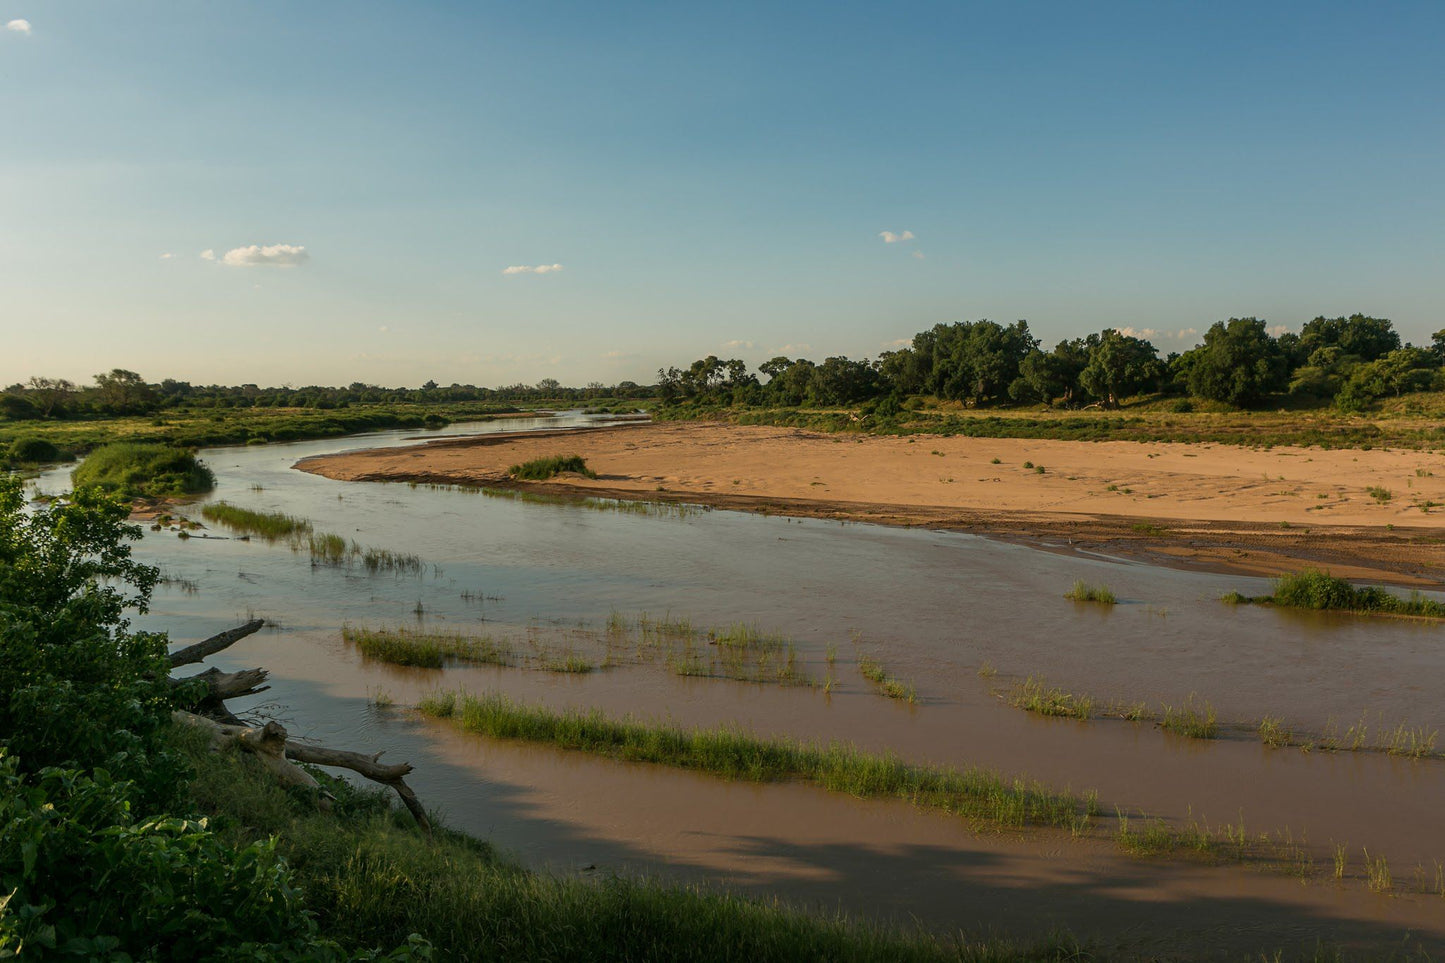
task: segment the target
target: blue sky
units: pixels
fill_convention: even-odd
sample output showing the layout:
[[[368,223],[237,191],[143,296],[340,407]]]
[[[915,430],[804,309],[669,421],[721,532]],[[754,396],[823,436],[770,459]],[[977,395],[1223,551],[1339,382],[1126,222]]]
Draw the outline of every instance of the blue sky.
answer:
[[[1164,351],[1189,347],[1213,320],[1252,314],[1293,329],[1312,316],[1365,312],[1389,317],[1416,343],[1445,325],[1445,3],[1266,3],[714,4],[251,2],[245,4],[0,0],[0,384],[40,374],[83,380],[114,366],[201,383],[384,383],[650,380],[657,367],[713,353],[758,362],[776,354],[870,356],[938,321],[1027,318],[1044,342],[1113,325],[1148,332]]]

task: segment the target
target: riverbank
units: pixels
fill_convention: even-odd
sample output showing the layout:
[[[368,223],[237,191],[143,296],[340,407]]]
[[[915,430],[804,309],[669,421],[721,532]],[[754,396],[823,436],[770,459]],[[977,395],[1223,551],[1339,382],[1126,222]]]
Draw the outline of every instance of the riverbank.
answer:
[[[1174,566],[1270,575],[1314,564],[1342,576],[1426,587],[1445,585],[1438,563],[1445,533],[1445,458],[1419,451],[1279,447],[1250,450],[1228,445],[920,436],[827,435],[801,429],[690,422],[589,428],[563,432],[520,432],[432,442],[411,447],[349,452],[303,459],[296,468],[340,480],[503,486],[555,494],[700,503],[733,510],[965,531],[1002,539],[1032,542],[1054,550],[1125,555]],[[567,475],[545,482],[513,482],[507,467],[534,458],[573,453],[583,456],[598,478]]]

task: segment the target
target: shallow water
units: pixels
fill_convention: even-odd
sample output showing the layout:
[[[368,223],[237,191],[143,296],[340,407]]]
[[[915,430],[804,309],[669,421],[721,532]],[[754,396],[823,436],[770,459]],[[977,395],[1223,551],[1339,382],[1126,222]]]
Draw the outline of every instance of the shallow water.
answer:
[[[1445,724],[1441,687],[1445,629],[1434,624],[1225,606],[1216,600],[1226,591],[1265,592],[1264,580],[1183,571],[994,542],[969,535],[700,510],[651,515],[529,502],[402,484],[342,483],[291,469],[304,456],[455,434],[567,426],[588,420],[571,416],[258,447],[220,448],[202,452],[219,480],[211,499],[301,516],[361,544],[417,554],[429,565],[425,575],[403,578],[313,564],[281,544],[147,532],[136,553],[179,582],[161,589],[141,626],[168,630],[177,641],[206,636],[254,612],[278,624],[214,660],[225,667],[265,664],[276,683],[264,696],[299,733],[353,748],[390,746],[419,764],[414,783],[424,801],[526,858],[569,866],[572,848],[588,863],[624,851],[641,860],[693,865],[705,878],[743,879],[742,868],[767,859],[652,839],[658,823],[640,799],[669,806],[666,794],[740,836],[752,789],[732,786],[713,791],[633,766],[610,778],[617,816],[597,822],[559,802],[566,789],[552,790],[546,819],[517,816],[529,782],[569,786],[568,772],[600,765],[541,750],[493,747],[370,705],[378,687],[403,704],[438,686],[498,691],[552,706],[589,706],[700,725],[727,723],[808,739],[843,739],[924,762],[993,767],[1079,790],[1097,788],[1103,805],[1289,833],[1321,848],[1334,840],[1388,855],[1398,877],[1445,854],[1438,800],[1445,797],[1445,763],[1365,754],[1268,750],[1243,729],[1214,742],[1190,742],[1144,724],[1040,719],[1011,708],[996,695],[1030,673],[1102,701],[1176,703],[1192,694],[1213,704],[1224,722],[1278,716],[1301,730],[1345,729],[1364,717],[1372,736],[1401,722],[1434,730]],[[493,633],[589,651],[577,628],[601,629],[612,611],[686,617],[701,627],[745,621],[792,638],[814,676],[824,676],[828,649],[836,646],[838,684],[831,690],[673,677],[661,664],[619,666],[579,677],[519,668],[459,667],[433,672],[366,663],[339,638],[341,623],[418,626]],[[883,699],[853,669],[858,654],[869,654],[918,689],[916,706]],[[916,838],[915,817],[869,803],[877,847]],[[1109,583],[1122,602],[1111,609],[1062,598],[1076,578]],[[848,889],[794,885],[793,892],[846,902]],[[42,491],[64,487],[60,472],[41,478]],[[759,871],[788,890],[789,870]]]

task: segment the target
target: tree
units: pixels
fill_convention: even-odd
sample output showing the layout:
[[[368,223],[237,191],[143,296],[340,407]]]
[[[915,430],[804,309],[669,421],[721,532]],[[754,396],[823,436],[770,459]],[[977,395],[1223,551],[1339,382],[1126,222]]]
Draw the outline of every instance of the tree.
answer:
[[[1188,387],[1193,395],[1241,407],[1257,404],[1269,393],[1283,389],[1288,373],[1288,366],[1282,350],[1268,332],[1264,321],[1252,318],[1230,318],[1227,322],[1217,322],[1206,332],[1203,345],[1182,355],[1179,364],[1188,366]]]
[[[1441,329],[1432,335],[1432,344],[1430,350],[1434,356],[1438,365],[1445,366],[1445,329]]]
[[[1346,354],[1364,361],[1376,360],[1401,347],[1401,341],[1390,320],[1370,317],[1358,313],[1346,318],[1342,317],[1332,318],[1317,317],[1304,325],[1299,336],[1299,349],[1306,358],[1321,347],[1337,346]]]
[[[35,376],[29,379],[28,385],[30,393],[43,417],[50,417],[58,413],[63,413],[67,402],[74,394],[76,390],[75,384],[66,379]]]
[[[1106,329],[1101,334],[1097,345],[1090,350],[1088,364],[1079,375],[1079,382],[1084,389],[1101,400],[1105,407],[1118,407],[1120,398],[1138,393],[1148,387],[1156,385],[1165,372],[1153,345],[1146,340],[1123,334],[1114,329]]]
[[[125,369],[115,368],[109,372],[95,375],[94,378],[104,406],[117,413],[138,412],[146,409],[152,398],[152,391],[139,374]]]
[[[1036,349],[1029,352],[1020,363],[1020,377],[1009,389],[1010,396],[1018,401],[1037,399],[1051,406],[1056,402],[1071,405],[1081,388],[1079,376],[1088,364],[1091,347],[1097,342],[1097,335],[1091,335],[1089,339],[1061,340],[1049,354]]]

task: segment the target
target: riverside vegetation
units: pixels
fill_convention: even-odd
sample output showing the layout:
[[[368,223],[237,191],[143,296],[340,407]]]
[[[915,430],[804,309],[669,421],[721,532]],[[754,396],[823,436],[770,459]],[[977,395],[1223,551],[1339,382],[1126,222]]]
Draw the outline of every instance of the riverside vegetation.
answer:
[[[1415,592],[1404,599],[1380,588],[1371,586],[1357,588],[1347,581],[1320,570],[1307,569],[1300,572],[1287,574],[1275,579],[1271,595],[1251,597],[1232,591],[1221,599],[1228,604],[1269,604],[1283,607],[1364,614],[1404,616],[1437,619],[1445,619],[1445,605]]]
[[[431,838],[421,835],[384,797],[320,775],[335,803],[324,813],[307,793],[280,789],[249,754],[207,752],[203,737],[168,721],[179,694],[167,680],[166,636],[130,631],[124,613],[145,607],[159,573],[130,559],[129,541],[140,536],[123,501],[90,488],[27,512],[18,479],[0,481],[0,816],[0,955],[36,958],[286,961],[472,959],[604,959],[675,960],[828,958],[841,960],[1086,959],[1088,951],[1067,939],[1032,945],[948,940],[794,912],[781,906],[646,882],[560,878],[521,870],[482,841],[440,827]]]

